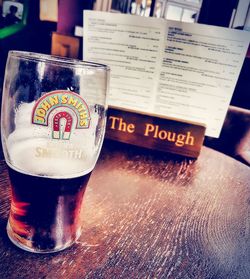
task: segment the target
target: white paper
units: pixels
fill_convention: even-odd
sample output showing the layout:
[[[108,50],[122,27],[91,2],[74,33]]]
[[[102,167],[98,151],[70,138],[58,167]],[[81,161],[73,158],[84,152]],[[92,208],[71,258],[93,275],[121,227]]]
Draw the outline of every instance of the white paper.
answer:
[[[206,124],[206,135],[215,137],[219,136],[230,101],[244,60],[250,39],[250,33],[242,31],[212,26],[136,16],[132,15],[118,14],[90,11],[84,11],[84,59],[106,64],[111,67],[110,93],[109,105],[176,118],[183,120],[189,120]]]
[[[162,57],[164,49],[164,39],[165,33],[162,20],[149,20],[145,17],[141,17],[139,22],[137,16],[129,16],[129,20],[124,14],[120,17],[115,14],[87,11],[84,15],[84,60],[97,61],[111,66],[110,89],[109,104],[116,106],[151,112],[153,111],[154,94],[157,84],[157,78],[159,75]]]
[[[218,137],[225,118],[226,114],[246,53],[249,43],[250,37],[250,33],[242,31],[223,28],[219,27],[179,22],[168,21],[165,45],[165,53],[158,85],[156,98],[155,111],[161,114],[178,118],[205,123],[207,127],[206,131],[206,135]]]

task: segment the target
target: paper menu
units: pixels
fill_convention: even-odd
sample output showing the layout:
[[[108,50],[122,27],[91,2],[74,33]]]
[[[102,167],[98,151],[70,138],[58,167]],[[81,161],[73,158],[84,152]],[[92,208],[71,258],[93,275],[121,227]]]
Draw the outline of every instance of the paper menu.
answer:
[[[165,49],[157,91],[157,99],[155,105],[155,109],[161,114],[166,114],[173,117],[205,123],[207,127],[206,131],[206,135],[215,137],[219,136],[234,89],[249,45],[250,37],[250,33],[242,31],[223,28],[219,27],[188,23],[167,21],[167,27],[165,45]]]
[[[218,137],[243,63],[250,39],[250,32],[205,25],[172,21],[167,21],[163,19],[149,18],[124,14],[117,14],[92,11],[84,11],[84,48],[83,58],[87,60],[108,64],[111,68],[110,91],[109,104],[114,106],[181,119],[204,123],[207,127],[206,132],[208,136]]]
[[[129,21],[127,16],[100,12],[95,12],[87,11],[84,15],[84,52],[83,56],[85,60],[98,61],[107,64],[111,67],[110,89],[109,104],[111,105],[143,111],[151,112],[154,107],[155,97],[153,93],[156,89],[157,82],[156,78],[159,76],[160,66],[159,62],[162,60],[162,56],[164,49],[164,38],[165,34],[160,20],[148,20],[141,16],[139,21],[137,16],[129,16]]]

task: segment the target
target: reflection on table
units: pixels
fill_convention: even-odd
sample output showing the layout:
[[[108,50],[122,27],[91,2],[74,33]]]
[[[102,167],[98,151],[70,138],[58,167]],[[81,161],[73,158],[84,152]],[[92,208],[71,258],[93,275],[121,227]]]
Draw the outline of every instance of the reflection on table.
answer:
[[[112,142],[106,141],[99,160],[88,185],[82,210],[83,232],[78,242],[70,248],[59,253],[42,255],[25,252],[11,244],[7,237],[5,228],[8,216],[10,192],[5,161],[0,162],[0,278],[181,278],[250,278],[250,245],[249,238],[250,186],[250,168],[235,160],[209,148],[203,147],[198,160],[182,159],[169,155]]]

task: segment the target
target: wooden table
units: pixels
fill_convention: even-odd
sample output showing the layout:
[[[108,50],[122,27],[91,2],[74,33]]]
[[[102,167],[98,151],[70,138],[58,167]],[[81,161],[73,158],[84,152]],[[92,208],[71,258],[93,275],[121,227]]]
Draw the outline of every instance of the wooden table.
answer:
[[[5,229],[9,210],[9,188],[5,162],[1,161],[0,170],[0,278],[68,278],[95,278],[177,278],[181,279],[192,278],[219,278],[250,278],[250,168],[235,160],[203,146],[199,160],[180,159],[162,154],[112,142],[106,142],[99,160],[90,180],[85,196],[83,212],[83,232],[78,242],[69,249],[53,254],[34,254],[23,251],[11,244],[6,235]]]

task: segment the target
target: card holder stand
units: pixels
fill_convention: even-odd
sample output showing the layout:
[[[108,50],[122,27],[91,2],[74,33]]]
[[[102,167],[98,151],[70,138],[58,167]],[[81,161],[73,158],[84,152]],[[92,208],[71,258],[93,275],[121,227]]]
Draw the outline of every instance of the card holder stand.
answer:
[[[109,107],[108,111],[107,122],[106,138],[130,144],[147,148],[180,155],[193,158],[198,158],[204,139],[206,127],[200,123],[190,122],[179,120],[172,118],[166,118],[162,116],[145,114],[140,112],[114,107]]]

